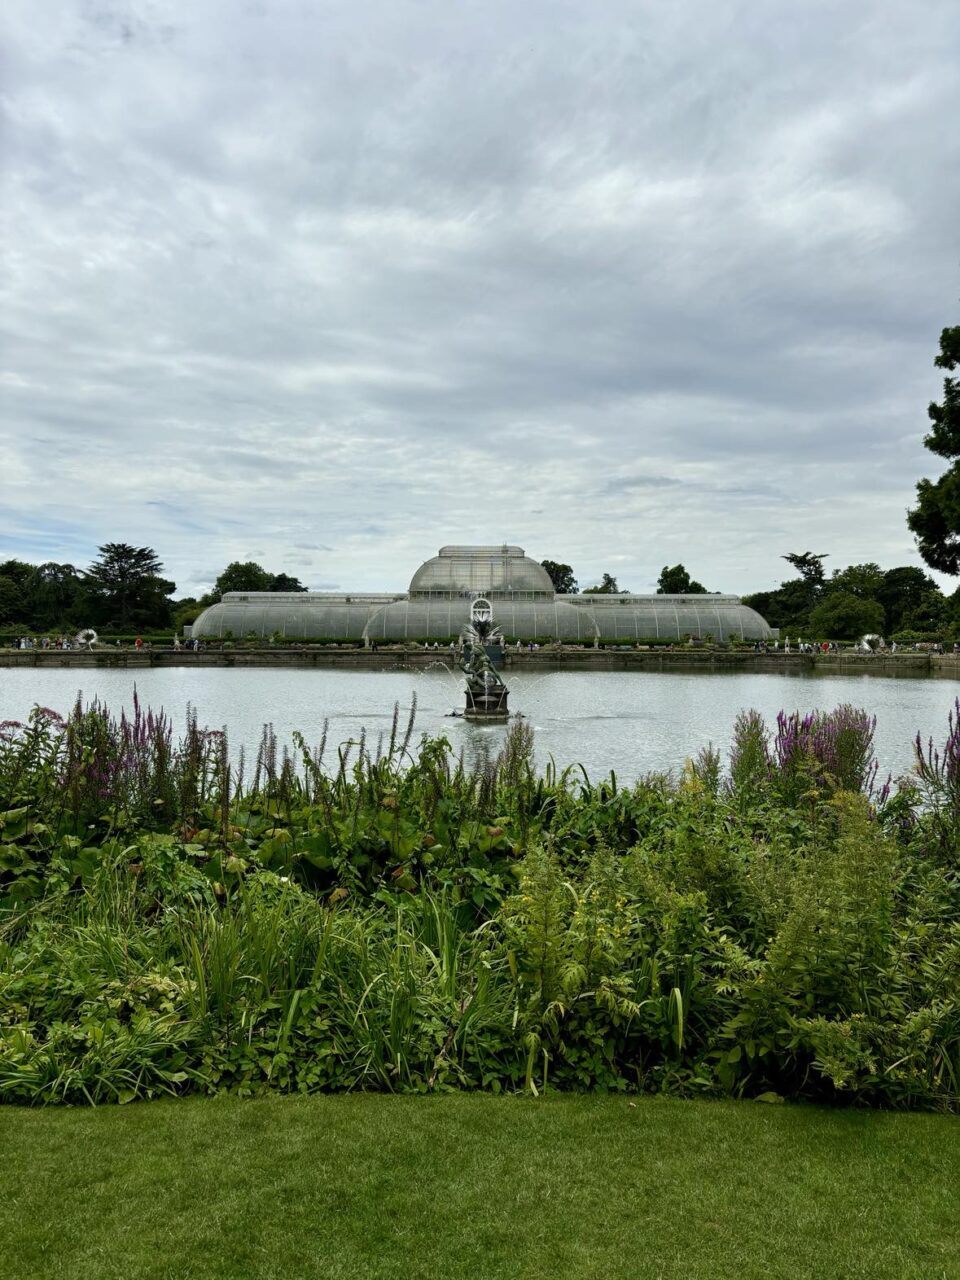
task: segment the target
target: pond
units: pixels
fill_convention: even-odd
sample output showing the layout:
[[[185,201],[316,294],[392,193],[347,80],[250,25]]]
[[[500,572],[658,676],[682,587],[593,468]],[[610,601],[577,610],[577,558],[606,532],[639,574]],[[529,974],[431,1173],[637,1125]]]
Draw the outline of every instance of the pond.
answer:
[[[544,674],[508,673],[512,709],[524,713],[534,727],[538,762],[580,763],[594,779],[614,769],[621,780],[630,781],[649,771],[681,768],[684,761],[710,742],[726,753],[739,710],[756,707],[772,725],[779,710],[828,709],[847,701],[877,716],[876,750],[883,772],[904,773],[912,767],[912,742],[917,730],[939,743],[946,737],[947,716],[957,694],[957,683],[939,679],[764,673],[556,672]],[[97,697],[115,711],[131,707],[135,686],[144,705],[166,709],[179,733],[188,703],[196,707],[202,724],[228,728],[231,747],[255,751],[264,723],[272,723],[282,745],[298,728],[310,744],[318,741],[326,718],[331,746],[356,737],[364,726],[372,743],[389,733],[394,704],[399,702],[404,722],[414,694],[418,700],[415,733],[446,734],[455,750],[495,753],[504,734],[503,726],[474,726],[448,714],[462,704],[461,681],[448,671],[374,671],[190,668],[162,668],[138,670],[0,668],[0,719],[24,719],[36,703],[66,712],[81,688],[85,701]]]

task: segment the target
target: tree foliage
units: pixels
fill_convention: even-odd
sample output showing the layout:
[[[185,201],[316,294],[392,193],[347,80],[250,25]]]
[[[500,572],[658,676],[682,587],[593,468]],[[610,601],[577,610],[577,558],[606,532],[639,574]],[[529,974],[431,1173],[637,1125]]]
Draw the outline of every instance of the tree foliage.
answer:
[[[604,573],[600,584],[585,589],[584,594],[615,594],[626,593],[625,589],[621,589],[618,585],[616,577],[608,573]]]
[[[31,618],[38,627],[45,628],[54,626],[62,620],[73,619],[85,588],[81,573],[70,563],[47,562],[34,568],[24,585],[24,593],[30,604]]]
[[[213,592],[204,600],[207,604],[220,599],[225,592],[304,592],[308,589],[297,578],[285,573],[273,574],[256,562],[235,562],[230,563],[216,579]]]
[[[134,547],[129,544],[112,542],[99,546],[100,558],[90,566],[84,577],[85,596],[96,623],[117,625],[123,628],[131,625],[140,626],[169,625],[171,613],[170,596],[176,585],[161,576],[163,566],[154,550],[148,547]]]
[[[789,634],[805,634],[845,640],[872,631],[889,636],[905,630],[928,635],[952,635],[951,628],[960,628],[960,600],[956,605],[945,599],[934,579],[916,566],[899,566],[886,571],[874,562],[855,564],[835,571],[828,581],[819,574],[825,556],[802,553],[782,557],[802,571],[800,577],[783,582],[777,590],[744,596],[744,603],[758,611],[770,624]],[[877,607],[861,614],[836,603],[837,597],[853,598]]]
[[[916,537],[919,550],[925,562],[933,568],[951,575],[960,575],[960,379],[948,377],[944,381],[943,402],[929,404],[928,413],[934,427],[924,438],[925,447],[951,464],[938,480],[921,479],[917,485],[917,505],[907,515],[908,525]],[[960,362],[960,326],[943,329],[940,339],[940,354],[934,359],[936,365],[952,372]]]
[[[884,571],[874,561],[860,564],[855,564],[841,570],[834,570],[830,580],[824,584],[827,592],[843,592],[865,599],[876,599],[883,586],[885,579]]]
[[[570,564],[561,563],[546,559],[540,563],[551,579],[556,594],[574,594],[578,592],[578,584]]]
[[[228,592],[262,592],[269,591],[273,576],[257,563],[252,561],[244,562],[230,562],[215,581],[214,587],[215,599]]]
[[[36,568],[34,564],[16,559],[10,559],[0,563],[0,577],[8,578],[18,586],[23,587]]]
[[[298,578],[281,572],[272,577],[270,585],[268,589],[273,592],[304,593],[307,589]]]
[[[868,634],[882,634],[885,620],[883,608],[876,600],[865,599],[849,592],[837,591],[827,594],[810,614],[809,629],[814,636],[835,640],[853,640]]]
[[[792,634],[808,630],[810,613],[817,603],[818,593],[812,592],[810,584],[801,577],[783,582],[777,590],[754,593],[743,597],[743,603],[761,614],[771,626]]]
[[[828,553],[818,554],[806,551],[802,553],[787,553],[781,557],[790,563],[799,573],[803,581],[819,587],[823,584],[825,577],[823,562],[828,557]]]
[[[22,589],[14,578],[0,574],[0,624],[15,623],[22,621],[22,617],[24,610],[24,597]]]
[[[657,587],[657,594],[706,594],[707,590],[701,583],[692,579],[682,562],[672,567],[664,566],[659,577]]]
[[[778,592],[766,593],[766,611],[755,602],[758,597],[748,598],[746,602],[763,614],[771,625],[794,630],[803,630],[808,623],[810,614],[819,602],[824,590],[825,574],[823,563],[828,554],[805,551],[801,553],[787,553],[781,557],[795,568],[801,576],[784,582]]]

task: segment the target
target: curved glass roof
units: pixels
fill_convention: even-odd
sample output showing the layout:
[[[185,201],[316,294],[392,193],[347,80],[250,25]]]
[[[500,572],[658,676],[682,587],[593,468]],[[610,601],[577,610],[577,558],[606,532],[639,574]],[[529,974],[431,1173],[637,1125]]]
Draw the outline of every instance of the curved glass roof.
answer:
[[[592,644],[596,640],[683,640],[690,636],[699,637],[756,639],[771,638],[772,632],[762,617],[732,596],[702,596],[558,597],[550,600],[498,601],[494,606],[494,620],[508,638]],[[281,600],[269,593],[252,593],[245,598],[228,599],[205,610],[194,623],[192,635],[202,638],[266,638],[274,634],[286,638],[366,641],[455,640],[469,619],[470,599],[452,597],[445,600],[314,596],[309,593]]]
[[[506,544],[498,546],[446,546],[441,548],[437,556],[423,563],[414,574],[410,586],[410,598],[479,594],[493,598],[518,595],[523,598],[554,597],[552,581],[543,566],[526,556],[522,548]]]

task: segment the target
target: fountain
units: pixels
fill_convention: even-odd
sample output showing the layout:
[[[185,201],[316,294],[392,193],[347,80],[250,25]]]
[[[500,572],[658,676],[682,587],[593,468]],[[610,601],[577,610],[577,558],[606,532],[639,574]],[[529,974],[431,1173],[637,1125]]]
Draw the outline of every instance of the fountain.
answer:
[[[492,607],[487,599],[480,597],[473,601],[469,622],[461,636],[462,646],[459,664],[466,677],[464,719],[480,721],[503,721],[509,719],[508,702],[508,689],[492,662],[488,649],[500,641],[500,633],[493,620]]]

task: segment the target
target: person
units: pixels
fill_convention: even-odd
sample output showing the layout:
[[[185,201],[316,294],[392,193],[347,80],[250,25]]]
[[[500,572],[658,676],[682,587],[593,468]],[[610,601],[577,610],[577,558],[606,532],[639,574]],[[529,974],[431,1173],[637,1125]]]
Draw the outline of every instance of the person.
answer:
[[[178,634],[175,634],[173,638],[173,646],[175,651],[179,651],[181,648],[180,640]]]
[[[137,635],[135,639],[135,646],[137,650],[141,650],[143,647],[143,640],[141,636]]]

